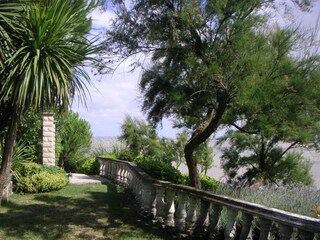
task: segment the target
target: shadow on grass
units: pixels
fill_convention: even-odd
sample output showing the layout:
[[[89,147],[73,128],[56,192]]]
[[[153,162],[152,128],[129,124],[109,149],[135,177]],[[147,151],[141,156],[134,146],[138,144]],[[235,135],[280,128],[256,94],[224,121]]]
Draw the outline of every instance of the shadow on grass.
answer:
[[[94,185],[69,186],[55,193],[36,194],[32,195],[14,196],[12,200],[8,204],[4,204],[0,212],[0,236],[12,239],[46,239],[50,240],[63,239],[166,239],[177,239],[178,237],[151,224],[150,221],[144,221],[137,215],[134,204],[135,200],[128,191],[112,184],[102,185]]]

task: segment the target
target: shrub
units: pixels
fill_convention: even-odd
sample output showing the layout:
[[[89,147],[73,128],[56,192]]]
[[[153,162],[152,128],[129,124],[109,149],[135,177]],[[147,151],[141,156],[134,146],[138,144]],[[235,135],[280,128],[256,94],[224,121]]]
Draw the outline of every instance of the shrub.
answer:
[[[18,192],[31,193],[45,192],[57,190],[63,187],[68,184],[68,179],[65,171],[58,167],[52,166],[45,166],[31,162],[20,162],[14,167],[13,176],[14,187],[14,191]]]
[[[215,179],[210,177],[206,175],[201,174],[200,177],[201,184],[202,190],[215,192],[221,185],[221,183]],[[188,174],[182,174],[182,179],[181,184],[186,185],[190,185],[189,178]]]
[[[81,161],[86,158],[90,150],[92,142],[92,134],[90,124],[84,119],[80,118],[79,114],[72,111],[62,115],[58,115],[56,126],[57,126],[56,136],[59,141],[55,144],[59,147],[59,152],[59,166],[64,168],[67,172],[75,172],[74,166],[81,168],[82,162],[78,164],[77,161]]]
[[[142,155],[137,157],[134,160],[135,163],[151,176],[157,179],[161,180],[170,181],[175,183],[182,184],[184,179],[182,175],[179,170],[176,169],[169,164],[158,160],[153,160]]]
[[[134,159],[138,157],[138,154],[135,152],[129,149],[125,149],[121,151],[118,154],[117,158],[121,160],[130,161],[130,162],[134,160]]]
[[[202,189],[206,191],[210,191],[214,192],[218,189],[221,184],[220,182],[215,179],[210,177],[206,175],[201,174],[200,177],[201,185]]]
[[[98,161],[94,158],[89,158],[91,159],[86,159],[82,165],[80,171],[80,173],[82,173],[90,175],[95,175],[99,174],[100,166]]]

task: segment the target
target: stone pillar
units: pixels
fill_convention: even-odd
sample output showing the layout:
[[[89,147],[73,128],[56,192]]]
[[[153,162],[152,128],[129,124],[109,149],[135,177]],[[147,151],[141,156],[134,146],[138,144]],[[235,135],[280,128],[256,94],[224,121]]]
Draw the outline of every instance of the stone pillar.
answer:
[[[54,114],[49,112],[44,112],[43,114],[42,143],[42,161],[43,165],[54,166],[55,164],[55,131]]]

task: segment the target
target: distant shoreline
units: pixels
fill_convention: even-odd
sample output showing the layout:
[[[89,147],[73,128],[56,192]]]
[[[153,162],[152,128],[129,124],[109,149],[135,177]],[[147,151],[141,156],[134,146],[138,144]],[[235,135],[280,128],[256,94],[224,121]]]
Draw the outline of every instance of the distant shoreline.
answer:
[[[320,153],[313,150],[309,150],[307,151],[298,147],[295,151],[302,152],[305,158],[309,159],[312,164],[311,170],[310,171],[312,176],[314,180],[314,186],[320,190]],[[220,167],[220,160],[222,152],[220,147],[215,146],[215,140],[212,140],[210,144],[211,147],[214,148],[213,155],[214,153],[214,157],[213,168],[209,169],[207,175],[215,178],[220,180],[224,176],[223,171]],[[113,145],[121,143],[120,142],[117,137],[97,137],[93,137],[92,145],[92,149],[100,146],[105,148],[109,151],[113,150],[112,149]],[[183,173],[187,173],[187,167],[184,165],[178,169]],[[227,146],[226,143],[223,147]]]

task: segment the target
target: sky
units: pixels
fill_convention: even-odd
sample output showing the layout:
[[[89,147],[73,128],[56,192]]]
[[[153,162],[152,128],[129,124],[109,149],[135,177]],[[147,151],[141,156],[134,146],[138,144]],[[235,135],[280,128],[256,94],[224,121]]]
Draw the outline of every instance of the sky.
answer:
[[[90,70],[88,72],[91,77],[93,85],[88,87],[89,96],[85,106],[81,105],[76,100],[72,106],[72,110],[79,113],[80,117],[89,122],[94,137],[118,137],[121,133],[121,128],[125,115],[129,115],[136,118],[146,120],[145,116],[141,111],[141,97],[138,88],[138,83],[142,73],[140,69],[130,72],[129,62],[125,60],[116,70],[113,74],[107,75],[93,75]],[[315,25],[320,15],[320,0],[316,0],[313,8],[310,13],[293,12],[290,18],[282,18],[283,9],[279,10],[280,15],[276,21],[282,24],[291,24],[293,20],[306,28],[313,28]],[[95,10],[91,15],[93,22],[93,33],[101,35],[110,23],[110,19],[114,18],[114,14],[110,11]],[[174,138],[179,130],[171,128],[171,120],[165,119],[162,123],[162,128],[158,128],[158,134],[163,137]]]

